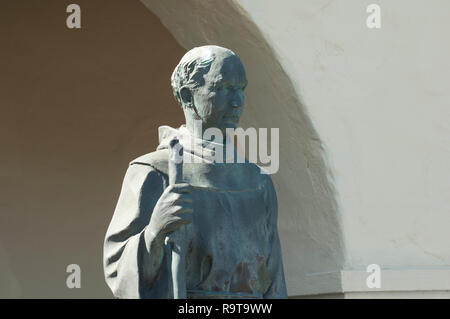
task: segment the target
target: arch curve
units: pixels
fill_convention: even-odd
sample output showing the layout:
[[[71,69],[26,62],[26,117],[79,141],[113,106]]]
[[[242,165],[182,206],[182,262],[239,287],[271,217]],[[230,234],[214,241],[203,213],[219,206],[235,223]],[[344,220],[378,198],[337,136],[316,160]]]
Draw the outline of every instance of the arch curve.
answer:
[[[157,16],[182,47],[188,50],[193,47],[210,44],[220,45],[236,52],[244,63],[249,83],[246,93],[246,104],[241,123],[242,127],[280,127],[280,167],[278,173],[272,176],[277,191],[279,206],[279,230],[282,249],[286,280],[289,296],[297,296],[321,293],[332,293],[340,291],[339,272],[344,264],[343,235],[332,175],[326,160],[326,154],[319,135],[314,128],[311,121],[291,80],[279,62],[282,59],[244,9],[235,1],[230,0],[216,1],[186,0],[182,1],[170,0],[140,0],[144,5]],[[336,277],[331,276],[323,283],[323,277],[317,273],[335,273]]]

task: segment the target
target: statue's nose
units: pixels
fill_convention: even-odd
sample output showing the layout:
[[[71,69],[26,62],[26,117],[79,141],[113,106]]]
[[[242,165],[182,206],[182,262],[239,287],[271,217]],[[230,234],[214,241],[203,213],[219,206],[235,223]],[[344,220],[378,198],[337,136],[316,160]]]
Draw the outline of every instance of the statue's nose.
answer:
[[[242,106],[243,102],[243,99],[239,93],[236,94],[235,93],[232,99],[231,104],[234,108],[238,108]]]

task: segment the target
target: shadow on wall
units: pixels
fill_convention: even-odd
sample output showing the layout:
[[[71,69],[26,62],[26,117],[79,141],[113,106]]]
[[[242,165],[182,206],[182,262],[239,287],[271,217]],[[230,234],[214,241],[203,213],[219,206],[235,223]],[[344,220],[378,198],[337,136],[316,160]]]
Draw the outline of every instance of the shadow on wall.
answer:
[[[343,264],[342,234],[331,174],[325,160],[326,156],[320,140],[290,80],[280,65],[278,57],[257,27],[250,19],[247,13],[238,5],[238,1],[167,0],[163,1],[151,0],[141,0],[149,9],[156,14],[180,44],[186,49],[207,44],[214,44],[229,48],[239,55],[245,66],[249,83],[246,93],[246,103],[241,125],[245,127],[280,127],[280,168],[278,173],[273,177],[279,199],[279,226],[286,278],[289,294],[309,293],[313,292],[315,283],[307,274],[340,270]]]
[[[102,259],[104,235],[114,210],[128,162],[140,155],[154,150],[157,145],[157,127],[162,124],[177,126],[183,122],[184,117],[171,92],[170,75],[185,50],[179,46],[157,18],[138,1],[80,0],[82,29],[72,30],[66,27],[66,7],[73,1],[29,0],[3,1],[0,13],[1,64],[0,83],[0,136],[2,148],[0,182],[2,192],[0,203],[0,253],[0,296],[28,298],[87,298],[112,297],[103,277]],[[73,263],[81,266],[81,289],[68,289],[66,285],[66,266]]]

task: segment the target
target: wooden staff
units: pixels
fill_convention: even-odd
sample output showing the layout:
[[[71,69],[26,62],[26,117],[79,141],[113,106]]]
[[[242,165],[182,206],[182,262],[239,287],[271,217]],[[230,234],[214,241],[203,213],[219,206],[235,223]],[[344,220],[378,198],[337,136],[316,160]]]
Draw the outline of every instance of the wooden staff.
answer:
[[[186,299],[187,295],[186,288],[185,259],[186,247],[186,227],[182,226],[176,231],[169,235],[166,239],[166,244],[168,248],[168,260],[171,273],[173,299]],[[183,156],[183,148],[178,139],[174,138],[170,142],[168,165],[168,169],[169,185],[177,184],[182,182]]]

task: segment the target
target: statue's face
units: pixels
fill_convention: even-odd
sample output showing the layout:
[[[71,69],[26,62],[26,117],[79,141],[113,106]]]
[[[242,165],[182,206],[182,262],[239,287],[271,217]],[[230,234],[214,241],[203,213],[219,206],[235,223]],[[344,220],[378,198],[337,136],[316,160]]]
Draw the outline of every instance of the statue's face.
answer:
[[[224,133],[226,128],[236,128],[238,124],[243,110],[244,102],[244,90],[247,84],[247,81],[244,68],[239,58],[234,55],[230,55],[223,57],[219,57],[213,62],[209,71],[204,77],[205,84],[191,91],[194,106],[203,123],[203,129],[214,127],[221,129]]]

